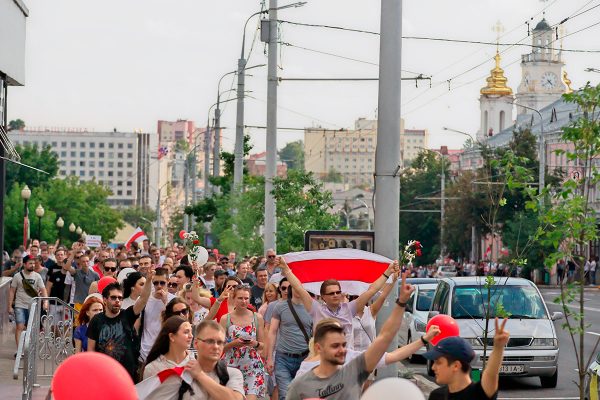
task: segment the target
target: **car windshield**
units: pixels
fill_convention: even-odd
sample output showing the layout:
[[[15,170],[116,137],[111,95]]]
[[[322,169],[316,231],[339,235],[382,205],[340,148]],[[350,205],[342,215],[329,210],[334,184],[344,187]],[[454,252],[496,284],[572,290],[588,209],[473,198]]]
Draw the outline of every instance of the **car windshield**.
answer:
[[[490,318],[503,315],[502,309],[510,319],[547,319],[548,317],[542,300],[535,288],[527,285],[505,285],[499,284],[494,286],[490,290],[491,295],[490,308]],[[475,285],[471,286],[459,286],[455,287],[452,303],[452,317],[456,319],[470,319],[472,318],[481,319],[485,318],[485,306],[487,303],[487,289],[481,285]]]
[[[427,311],[430,309],[431,303],[432,302],[435,291],[435,289],[420,289],[419,292],[417,300],[416,309],[419,311]]]

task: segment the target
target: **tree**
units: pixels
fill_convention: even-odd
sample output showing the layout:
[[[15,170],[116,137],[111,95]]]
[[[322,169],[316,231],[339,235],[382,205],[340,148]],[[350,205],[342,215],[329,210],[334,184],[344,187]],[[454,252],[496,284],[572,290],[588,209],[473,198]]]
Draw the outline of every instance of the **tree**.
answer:
[[[326,176],[322,178],[323,183],[324,182],[341,183],[343,182],[343,175],[339,172],[335,170],[332,166]]]
[[[580,174],[570,176],[558,187],[551,191],[547,187],[539,198],[532,197],[529,204],[532,208],[536,208],[539,204],[549,198],[550,202],[546,207],[542,207],[543,219],[548,226],[539,236],[547,244],[552,246],[553,250],[546,258],[545,265],[549,269],[560,260],[574,261],[576,268],[575,282],[565,285],[560,281],[561,294],[554,302],[562,306],[565,317],[563,328],[569,332],[577,363],[579,397],[583,400],[585,396],[585,379],[588,369],[600,341],[598,337],[591,353],[586,354],[584,346],[584,336],[591,325],[586,323],[584,289],[585,282],[584,273],[584,265],[586,261],[586,254],[589,244],[598,240],[597,215],[592,205],[594,201],[592,194],[597,188],[600,181],[600,172],[595,162],[600,156],[600,85],[592,86],[588,83],[583,89],[562,96],[566,102],[576,104],[582,115],[563,128],[562,139],[568,146],[568,150],[557,150],[557,154],[564,154]]]
[[[153,226],[156,220],[156,212],[152,210],[147,207],[128,207],[120,210],[121,214],[121,218],[126,222],[135,227],[139,227],[149,236],[154,229]]]
[[[175,152],[186,153],[188,153],[190,149],[190,145],[189,144],[186,140],[182,139],[180,139],[176,141],[174,149]]]
[[[9,131],[16,130],[23,130],[25,127],[26,126],[24,121],[20,119],[15,119],[17,120],[13,120],[9,121]]]
[[[52,152],[50,146],[46,146],[40,150],[36,144],[32,145],[29,144],[24,146],[19,145],[15,146],[16,151],[21,155],[21,163],[34,167],[47,172],[47,174],[37,171],[22,165],[15,164],[10,162],[6,164],[6,187],[11,188],[16,181],[22,185],[27,184],[32,190],[49,182],[56,176],[59,170],[59,163],[57,154]]]
[[[302,140],[297,140],[299,141],[290,142],[285,145],[278,153],[281,160],[286,163],[288,169],[304,170],[304,145]]]

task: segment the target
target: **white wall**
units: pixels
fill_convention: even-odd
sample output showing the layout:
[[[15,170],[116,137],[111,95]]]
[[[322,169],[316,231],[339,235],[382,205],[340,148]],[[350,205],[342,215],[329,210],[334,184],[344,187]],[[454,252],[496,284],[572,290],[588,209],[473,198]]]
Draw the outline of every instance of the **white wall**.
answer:
[[[9,85],[25,85],[25,43],[27,8],[21,0],[0,0],[0,70],[8,76],[8,81]]]

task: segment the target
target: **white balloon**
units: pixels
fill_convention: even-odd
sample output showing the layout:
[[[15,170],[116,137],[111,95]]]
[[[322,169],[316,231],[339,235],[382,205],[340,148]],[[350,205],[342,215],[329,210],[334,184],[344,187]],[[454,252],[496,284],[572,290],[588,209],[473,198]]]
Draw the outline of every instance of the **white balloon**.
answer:
[[[203,266],[208,260],[209,255],[207,250],[203,247],[198,245],[198,249],[196,253],[196,260],[199,266]]]
[[[380,400],[397,399],[401,396],[402,399],[411,400],[426,400],[420,389],[415,384],[408,380],[400,378],[386,378],[375,383],[367,389],[361,398],[361,400]]]
[[[119,273],[117,276],[117,281],[121,284],[123,284],[123,282],[127,277],[130,274],[137,271],[133,268],[129,267],[130,268],[125,268],[119,272]]]

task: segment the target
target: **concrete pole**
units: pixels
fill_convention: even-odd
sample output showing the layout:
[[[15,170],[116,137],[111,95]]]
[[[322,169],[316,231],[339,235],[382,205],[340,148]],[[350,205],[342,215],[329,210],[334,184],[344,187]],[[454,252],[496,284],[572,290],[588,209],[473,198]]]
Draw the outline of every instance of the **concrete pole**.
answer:
[[[401,75],[402,0],[381,0],[380,52],[379,69],[378,122],[375,183],[377,188],[377,192],[375,204],[375,252],[391,259],[397,259],[399,252],[399,217],[400,183],[399,170],[401,165],[400,146],[401,118]],[[376,322],[378,332],[389,317],[393,307],[396,307],[394,301],[397,296],[397,287],[395,284],[391,293],[381,309]],[[397,376],[397,371],[395,367],[389,366],[378,370],[378,379]],[[396,334],[389,347],[389,351],[396,350],[398,346]]]
[[[278,37],[277,32],[277,0],[269,0],[269,33],[268,56],[268,76],[267,99],[267,117],[266,150],[265,191],[264,240],[264,247],[265,251],[270,248],[276,250],[276,235],[277,231],[276,210],[276,204],[275,199],[272,193],[274,187],[273,180],[276,175],[277,135],[277,44]]]
[[[207,123],[204,138],[204,172],[203,176],[204,188],[204,198],[208,198],[211,194],[209,178],[210,172],[210,147],[211,137],[209,120],[207,118]]]
[[[197,135],[195,135],[193,145],[191,163],[192,161],[191,170],[191,186],[192,194],[191,192],[192,204],[196,205],[197,201],[197,159],[196,155],[197,149]],[[191,215],[191,230],[193,230],[195,226],[195,216]]]
[[[242,191],[243,185],[243,159],[244,125],[244,109],[245,71],[246,61],[243,56],[238,60],[237,97],[236,133],[234,152],[234,178],[233,185],[234,193],[238,193]]]
[[[215,111],[214,137],[213,160],[213,176],[217,178],[220,174],[220,116],[221,112],[219,107],[220,99],[220,95],[217,98],[217,103]]]
[[[441,189],[440,212],[440,259],[443,264],[444,256],[444,229],[445,207],[445,158],[443,154],[441,154]]]
[[[155,238],[155,242],[160,248],[161,244],[162,229],[161,226],[161,207],[160,209],[161,192],[162,188],[159,188],[158,193],[156,208],[156,221]]]
[[[189,186],[188,182],[189,178],[188,163],[188,158],[187,153],[184,162],[184,177],[183,181],[184,189],[184,209],[188,206],[189,200]],[[184,212],[183,219],[184,227],[183,229],[188,232],[189,224],[189,218],[188,214]]]

